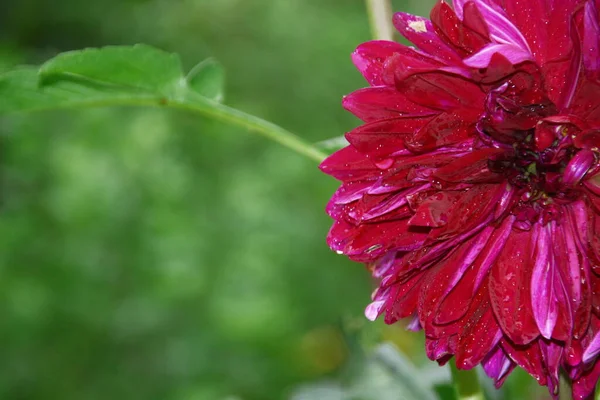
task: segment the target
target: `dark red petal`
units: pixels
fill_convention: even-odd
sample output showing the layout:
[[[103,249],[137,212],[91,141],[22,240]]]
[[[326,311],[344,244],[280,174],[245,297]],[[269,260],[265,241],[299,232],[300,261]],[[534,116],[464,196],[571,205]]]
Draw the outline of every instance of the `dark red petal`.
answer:
[[[484,283],[475,296],[467,313],[465,321],[459,334],[459,338],[456,355],[456,364],[459,369],[471,369],[481,362],[490,353],[501,337],[501,332],[495,319],[489,300],[488,289],[487,284]]]
[[[439,241],[448,239],[465,232],[469,232],[475,229],[486,221],[492,219],[494,209],[505,190],[504,185],[483,184],[472,187],[468,190],[456,192],[449,197],[446,197],[439,201],[450,201],[447,214],[448,218],[447,224],[440,227],[432,229],[431,233],[428,238],[429,242]]]
[[[428,357],[432,360],[438,361],[443,366],[456,351],[457,345],[458,337],[455,333],[454,335],[449,335],[438,338],[426,338],[426,352]]]
[[[531,281],[533,266],[531,258],[533,252],[531,232],[525,231],[513,230],[506,242],[503,249],[491,270],[490,281],[490,299],[499,324],[506,336],[515,343],[519,345],[527,344],[538,337],[540,333],[536,325],[531,308]]]
[[[450,65],[462,65],[461,57],[449,46],[440,39],[436,33],[430,21],[424,18],[404,13],[395,13],[393,21],[396,28],[406,39],[425,52],[434,55]]]
[[[578,1],[570,0],[554,2],[552,11],[549,15],[548,31],[550,36],[548,41],[552,44],[546,47],[548,52],[546,58],[549,61],[542,65],[542,68],[545,79],[545,87],[549,97],[552,102],[562,108],[570,103],[570,94],[576,82],[576,75],[578,75],[581,61],[581,53],[580,49],[575,50],[575,46],[580,47],[576,29],[572,29],[572,16]]]
[[[414,134],[405,138],[405,144],[408,149],[414,152],[419,153],[433,150],[439,148],[458,144],[464,142],[473,135],[474,129],[470,123],[461,119],[461,116],[454,113],[442,113],[430,120]]]
[[[600,362],[596,362],[591,369],[583,373],[583,375],[573,381],[572,388],[572,392],[573,400],[589,400],[589,396],[593,396],[594,390],[598,381],[600,377]]]
[[[430,14],[431,21],[437,34],[456,51],[464,57],[469,54],[480,49],[488,43],[489,39],[487,35],[483,36],[479,33],[469,28],[458,18],[453,10],[447,3],[440,1],[435,5]],[[469,13],[473,13],[473,7],[469,7]]]
[[[447,255],[431,269],[426,278],[426,284],[422,287],[419,302],[419,317],[421,325],[427,334],[435,334],[434,328],[432,324],[437,315],[438,306],[447,294],[452,290],[468,268],[477,257],[487,242],[488,234],[484,233],[466,241]]]
[[[600,277],[594,273],[590,273],[590,282],[592,297],[592,309],[594,313],[598,316],[600,316]]]
[[[343,181],[370,179],[376,179],[379,170],[372,161],[367,158],[352,146],[347,146],[331,155],[320,164],[319,168],[325,173]]]
[[[410,225],[429,227],[440,227],[446,225],[448,221],[448,213],[461,194],[460,192],[439,192],[423,200],[415,211],[409,222]]]
[[[597,8],[593,1],[587,1],[585,5],[583,35],[583,62],[586,75],[591,81],[598,81],[600,78],[600,22],[598,21],[599,15]]]
[[[585,149],[589,149],[596,148],[600,146],[600,130],[590,130],[579,133],[575,138],[574,141],[575,146],[579,148]],[[598,185],[600,187],[600,181]],[[598,178],[600,179],[600,175]]]
[[[366,262],[373,261],[391,249],[399,251],[407,251],[421,247],[427,235],[426,232],[409,229],[408,220],[394,220],[387,222],[359,224],[355,226],[339,220],[334,224],[328,236],[328,242],[331,248],[348,256],[355,261]]]
[[[427,190],[427,187],[418,186],[402,191],[377,195],[365,194],[361,199],[350,205],[346,213],[351,219],[357,222],[366,222],[373,223],[376,221],[390,221],[396,219],[402,219],[410,217],[412,213],[406,199],[407,195],[423,190]]]
[[[408,68],[416,66],[430,68],[434,69],[442,65],[440,61],[426,54],[417,52],[412,48],[395,42],[387,41],[372,41],[361,44],[352,55],[353,62],[371,86],[378,86],[385,85],[392,86],[394,83],[394,74],[395,66],[400,62]]]
[[[423,273],[419,274],[415,274],[405,282],[397,283],[392,287],[389,298],[386,302],[381,312],[385,312],[385,321],[387,324],[391,324],[403,318],[410,316],[416,312],[420,291],[422,286],[425,281],[424,278],[426,274]]]
[[[352,55],[352,60],[361,73],[372,86],[384,85],[385,83],[391,81],[384,75],[384,65],[387,60],[394,55],[402,52],[405,46],[395,42],[389,41],[372,41],[361,44]],[[391,80],[393,82],[393,77]]]
[[[548,44],[548,23],[552,4],[547,0],[524,1],[520,0],[506,0],[505,3],[507,13],[510,18],[524,36],[536,60],[539,64],[543,64],[546,60]]]
[[[488,26],[486,22],[478,8],[475,1],[467,1],[462,10],[462,19],[465,26],[466,27],[479,35],[484,38],[489,39],[489,31]]]
[[[457,159],[445,166],[437,170],[433,175],[442,180],[449,182],[482,183],[498,182],[504,179],[500,175],[490,172],[488,166],[488,162],[491,156],[505,152],[501,149],[491,148],[484,148],[486,149],[476,150]]]
[[[357,149],[362,153],[367,154],[372,157],[377,161],[401,150],[405,149],[405,140],[412,135],[417,130],[425,126],[431,121],[431,117],[405,117],[372,122],[361,126],[346,134],[346,139]]]
[[[596,272],[596,273],[600,273],[600,215],[593,207],[587,206],[588,223],[587,236],[588,255],[593,263],[592,266]]]
[[[365,88],[354,92],[344,97],[343,101],[343,105],[345,109],[351,112],[359,118],[366,122],[370,122],[378,120],[397,118],[405,115],[412,116],[423,116],[435,114],[435,111],[412,102],[394,88],[390,87],[374,87],[372,88]]]
[[[483,281],[487,280],[487,274],[501,250],[512,227],[512,221],[507,218],[502,225],[493,231],[486,246],[452,291],[447,295],[441,303],[434,322],[439,325],[444,325],[456,321],[464,316],[468,309],[475,293]]]
[[[504,338],[501,342],[501,346],[507,354],[514,362],[525,370],[538,381],[539,385],[547,385],[547,372],[544,366],[543,357],[537,341],[525,346],[514,345],[509,341]]]
[[[590,283],[591,267],[585,250],[583,238],[586,229],[579,230],[572,216],[571,221],[563,226],[564,236],[566,240],[567,248],[571,250],[569,268],[564,270],[565,276],[568,272],[568,278],[563,277],[568,298],[572,303],[571,307],[573,316],[573,338],[578,339],[584,336],[590,324],[592,304],[592,296]],[[581,205],[581,210],[585,210],[585,206]]]
[[[399,80],[396,84],[397,89],[403,93],[407,98],[416,103],[430,108],[445,111],[458,109],[464,120],[473,120],[479,116],[483,110],[485,95],[477,84],[458,75],[454,75],[443,72],[426,72],[404,76],[402,71],[397,71],[396,74]]]

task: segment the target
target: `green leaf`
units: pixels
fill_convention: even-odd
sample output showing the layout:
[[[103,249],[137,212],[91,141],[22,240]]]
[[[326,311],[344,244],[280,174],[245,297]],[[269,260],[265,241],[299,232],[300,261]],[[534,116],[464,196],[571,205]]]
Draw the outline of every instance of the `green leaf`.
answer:
[[[155,94],[141,92],[131,93],[122,91],[117,88],[107,87],[98,88],[97,85],[91,84],[83,85],[69,80],[57,81],[50,85],[41,86],[37,67],[22,67],[0,75],[0,113],[24,111],[35,111],[59,108],[81,107],[135,104],[159,105],[162,97]]]
[[[224,98],[225,72],[221,64],[213,58],[209,58],[196,65],[189,73],[187,77],[187,81],[190,87],[198,93],[206,97],[219,102],[222,102]]]
[[[98,49],[88,49],[63,53],[59,55],[42,65],[39,72],[43,84],[50,84],[56,79],[60,80],[69,79],[95,85],[99,87],[116,88],[133,92],[145,92],[170,96],[176,94],[180,86],[185,84],[180,60],[177,55],[165,52],[146,45],[136,45],[132,46],[110,46]]]
[[[98,49],[88,49],[60,54],[38,68],[24,67],[0,74],[0,113],[43,110],[47,109],[101,106],[162,106],[182,109],[238,126],[259,134],[320,163],[326,155],[286,130],[269,122],[226,106],[216,101],[222,97],[223,72],[216,62],[210,60],[200,64],[186,77],[182,70],[179,56],[144,45],[129,46],[111,46]]]

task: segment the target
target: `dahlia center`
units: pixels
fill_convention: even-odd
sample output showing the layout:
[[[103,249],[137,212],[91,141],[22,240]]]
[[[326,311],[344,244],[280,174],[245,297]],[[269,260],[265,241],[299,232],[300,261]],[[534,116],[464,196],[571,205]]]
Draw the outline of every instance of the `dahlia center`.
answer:
[[[596,156],[591,150],[581,149],[574,145],[574,139],[582,132],[569,115],[558,115],[556,106],[542,96],[531,96],[531,92],[515,89],[515,85],[505,84],[491,92],[488,96],[484,113],[481,117],[477,127],[483,141],[486,145],[505,150],[488,161],[488,167],[491,171],[500,175],[517,191],[519,200],[513,209],[519,220],[527,221],[527,225],[541,219],[546,221],[556,219],[558,206],[575,201],[583,195],[581,181],[596,161]]]
[[[521,189],[527,198],[534,199],[542,198],[549,199],[573,200],[578,196],[578,192],[570,182],[564,182],[564,175],[571,161],[576,153],[576,149],[572,145],[568,127],[558,125],[553,126],[540,120],[535,128],[518,137],[504,153],[489,161],[489,167],[491,171],[501,174],[515,187]]]

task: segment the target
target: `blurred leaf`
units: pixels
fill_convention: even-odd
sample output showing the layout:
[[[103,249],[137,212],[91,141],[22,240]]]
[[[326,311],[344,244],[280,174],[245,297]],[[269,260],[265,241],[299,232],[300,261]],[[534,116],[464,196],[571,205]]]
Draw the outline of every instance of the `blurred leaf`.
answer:
[[[375,361],[388,369],[397,380],[398,384],[401,384],[406,390],[406,395],[419,400],[436,400],[436,396],[434,392],[431,388],[434,382],[433,377],[429,374],[417,369],[411,361],[407,358],[392,345],[388,343],[380,345],[376,350],[374,356]]]
[[[213,58],[209,58],[196,65],[189,73],[187,77],[188,83],[192,89],[203,96],[222,103],[224,96],[225,73],[221,64]]]
[[[320,383],[303,385],[296,388],[290,396],[290,400],[346,400],[349,398],[347,393],[337,384],[332,382],[322,382]]]
[[[49,85],[41,86],[37,67],[22,67],[0,75],[0,112],[37,111],[57,108],[80,107],[108,105],[116,103],[123,104],[146,101],[158,103],[160,96],[141,92],[125,92],[113,87],[105,87],[99,88],[95,85],[90,83],[85,85],[69,80],[56,81]]]
[[[50,83],[54,78],[61,79],[69,77],[75,80],[82,80],[101,86],[116,87],[133,92],[141,91],[151,93],[159,93],[166,96],[174,95],[180,86],[185,85],[179,56],[145,45],[139,44],[132,46],[109,46],[98,49],[88,49],[63,53],[58,55],[41,66],[40,73],[42,84]]]
[[[206,67],[195,71],[196,91],[191,91],[183,74],[180,61],[178,56],[144,45],[133,46],[111,46],[98,49],[88,49],[63,53],[48,61],[38,69],[34,67],[23,67],[0,75],[0,112],[29,111],[55,108],[101,106],[108,105],[165,105],[170,102],[179,104],[188,103],[201,104],[210,108],[211,100],[200,95],[199,85],[202,80],[206,88],[205,93],[215,93],[215,87],[210,88],[211,76],[215,76],[215,69]]]
[[[193,90],[183,75],[179,57],[145,45],[130,46],[114,46],[63,53],[45,63],[40,69],[37,77],[34,70],[27,68],[0,75],[0,112],[29,111],[54,108],[131,105],[144,106],[167,106],[183,109],[232,124],[260,134],[320,163],[326,155],[283,128],[254,116],[226,106],[217,102],[219,83],[212,80],[222,80],[222,73],[212,61],[192,72]],[[206,98],[202,93],[212,96]]]

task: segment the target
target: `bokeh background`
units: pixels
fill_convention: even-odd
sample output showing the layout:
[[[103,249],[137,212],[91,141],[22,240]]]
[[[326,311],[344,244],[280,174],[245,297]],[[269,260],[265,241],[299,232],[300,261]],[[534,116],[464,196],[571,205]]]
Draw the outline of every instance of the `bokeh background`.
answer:
[[[362,314],[373,286],[366,269],[330,252],[324,241],[330,222],[323,209],[337,182],[319,172],[315,163],[250,133],[180,112],[120,108],[13,115],[0,117],[0,399],[46,400],[161,399],[185,400],[366,399],[408,399],[388,355],[372,356],[378,342],[390,341],[419,368],[412,378],[435,386],[440,395],[452,398],[443,382],[448,372],[425,360],[420,334],[406,333],[402,327],[367,323]],[[188,68],[209,55],[218,58],[227,71],[226,103],[272,121],[313,142],[339,136],[359,122],[340,107],[341,96],[366,84],[348,59],[356,45],[370,38],[363,1],[355,0],[6,0],[0,1],[0,71],[22,63],[40,63],[59,52],[83,47],[144,42],[180,54]],[[516,373],[502,393],[490,392],[490,398],[533,399],[541,393],[524,373]],[[426,15],[434,0],[394,1],[394,8]]]

